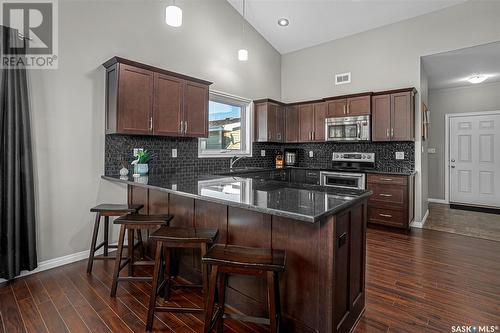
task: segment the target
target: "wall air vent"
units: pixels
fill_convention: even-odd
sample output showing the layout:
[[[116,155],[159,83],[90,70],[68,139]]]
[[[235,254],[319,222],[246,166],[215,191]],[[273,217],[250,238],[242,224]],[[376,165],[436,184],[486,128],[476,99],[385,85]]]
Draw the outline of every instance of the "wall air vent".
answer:
[[[351,73],[349,72],[347,73],[335,74],[335,85],[338,85],[351,83]]]

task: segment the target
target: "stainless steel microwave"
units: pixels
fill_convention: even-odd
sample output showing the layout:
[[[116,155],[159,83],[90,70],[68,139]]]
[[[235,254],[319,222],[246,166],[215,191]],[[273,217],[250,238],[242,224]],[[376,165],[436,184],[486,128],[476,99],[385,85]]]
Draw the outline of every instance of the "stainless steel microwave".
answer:
[[[364,116],[344,117],[326,118],[325,123],[325,141],[369,141],[371,138],[371,120],[369,114]]]

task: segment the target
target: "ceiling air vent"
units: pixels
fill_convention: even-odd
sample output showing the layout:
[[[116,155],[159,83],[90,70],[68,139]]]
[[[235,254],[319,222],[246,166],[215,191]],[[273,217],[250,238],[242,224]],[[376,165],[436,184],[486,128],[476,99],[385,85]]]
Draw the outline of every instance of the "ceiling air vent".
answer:
[[[347,73],[335,74],[335,85],[337,85],[351,83],[351,73],[349,72]]]

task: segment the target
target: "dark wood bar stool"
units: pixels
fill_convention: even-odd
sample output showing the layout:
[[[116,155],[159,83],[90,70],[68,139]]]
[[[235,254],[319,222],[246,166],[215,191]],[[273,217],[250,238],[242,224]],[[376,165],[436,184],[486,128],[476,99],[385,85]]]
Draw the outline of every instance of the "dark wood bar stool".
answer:
[[[286,252],[283,250],[253,248],[229,245],[217,245],[212,247],[202,259],[203,263],[211,265],[210,288],[206,304],[206,308],[204,324],[204,332],[208,333],[217,325],[217,332],[222,332],[223,328],[223,319],[226,318],[257,323],[270,325],[270,332],[275,333],[279,332],[280,311],[279,278],[278,273],[285,271]],[[262,277],[267,280],[267,290],[268,298],[269,318],[261,318],[225,313],[224,309],[225,303],[225,290],[227,283],[228,274],[250,275]],[[217,308],[215,302],[217,283],[219,279],[218,301]]]
[[[151,229],[155,227],[168,226],[173,217],[172,215],[151,215],[131,214],[129,215],[122,216],[114,220],[114,224],[121,225],[119,237],[116,257],[110,296],[115,297],[116,295],[117,285],[119,281],[127,280],[130,281],[152,281],[152,277],[144,276],[134,276],[134,266],[154,265],[154,261],[135,261],[134,254],[134,233],[137,229],[138,234],[143,229]],[[129,250],[127,254],[127,258],[122,262],[123,258],[122,256],[126,231],[128,235]],[[128,276],[119,276],[121,270],[128,265]],[[143,259],[144,255],[141,251],[141,256]]]
[[[156,303],[158,293],[163,290],[165,299],[169,300],[170,288],[172,287],[170,269],[170,249],[175,248],[200,248],[202,258],[207,252],[207,247],[216,240],[218,233],[218,229],[193,228],[162,227],[150,235],[150,239],[156,242],[156,249],[152,288],[149,305],[146,328],[149,332],[152,328],[155,311],[166,312],[177,312],[196,313],[203,312],[205,309],[179,307],[157,306]],[[195,287],[202,288],[205,298],[208,292],[208,273],[207,266],[202,263],[202,285],[184,284],[176,284],[175,287]],[[163,260],[164,262],[164,278],[159,287],[160,271]]]
[[[111,204],[101,204],[90,209],[90,212],[95,212],[96,216],[94,226],[87,268],[87,273],[91,274],[94,260],[114,260],[116,257],[108,255],[109,248],[117,248],[117,245],[109,245],[109,216],[114,217],[126,215],[132,213],[137,213],[144,205]],[[104,224],[103,228],[104,230],[103,241],[98,246],[97,241],[101,217],[104,217]],[[99,256],[95,256],[95,252],[102,247],[104,247],[103,255]]]

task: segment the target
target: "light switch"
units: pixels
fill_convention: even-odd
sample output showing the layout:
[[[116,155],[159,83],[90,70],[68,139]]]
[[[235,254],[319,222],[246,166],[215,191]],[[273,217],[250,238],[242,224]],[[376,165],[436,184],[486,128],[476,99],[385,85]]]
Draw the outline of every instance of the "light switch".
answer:
[[[261,150],[261,157],[264,157],[266,155],[266,151],[265,150]]]
[[[404,160],[405,156],[405,153],[403,152],[396,152],[395,156],[396,160]]]
[[[173,149],[172,150],[172,158],[176,158],[177,156],[177,149],[175,148]]]
[[[309,151],[309,156],[310,158],[314,157],[314,155],[313,151]]]

